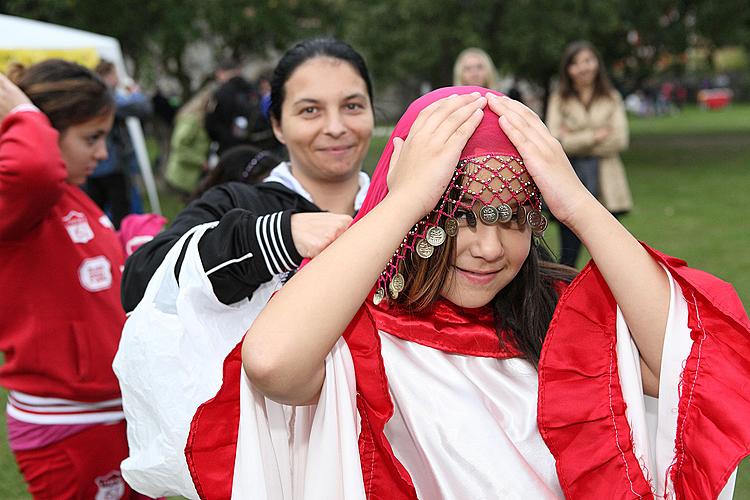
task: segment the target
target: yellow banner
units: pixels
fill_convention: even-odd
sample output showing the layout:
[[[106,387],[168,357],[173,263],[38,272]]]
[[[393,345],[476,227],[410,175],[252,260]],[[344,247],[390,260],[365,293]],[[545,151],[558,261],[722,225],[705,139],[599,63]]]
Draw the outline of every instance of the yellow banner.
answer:
[[[21,49],[0,49],[0,71],[5,72],[9,63],[13,62],[22,64],[27,67],[34,64],[50,58],[58,58],[77,63],[92,69],[97,65],[100,59],[98,52],[93,48],[59,49]]]

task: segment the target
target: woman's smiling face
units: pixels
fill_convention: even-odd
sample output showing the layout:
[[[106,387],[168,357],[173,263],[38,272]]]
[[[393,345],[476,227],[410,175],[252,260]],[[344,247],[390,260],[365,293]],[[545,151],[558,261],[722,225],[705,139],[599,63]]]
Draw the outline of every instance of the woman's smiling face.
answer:
[[[274,131],[278,139],[287,146],[293,170],[308,178],[324,181],[339,181],[357,173],[368,149],[374,125],[374,118],[366,83],[352,65],[345,61],[329,57],[322,56],[310,59],[299,66],[285,83],[285,96],[281,112],[281,122],[273,120]]]

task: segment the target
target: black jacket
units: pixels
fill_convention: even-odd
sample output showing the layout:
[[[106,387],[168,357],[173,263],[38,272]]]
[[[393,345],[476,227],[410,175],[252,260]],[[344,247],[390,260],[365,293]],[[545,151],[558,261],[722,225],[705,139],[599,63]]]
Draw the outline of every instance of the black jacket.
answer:
[[[320,212],[318,207],[300,195],[280,184],[272,182],[258,184],[253,186],[232,182],[215,187],[185,208],[176,218],[170,228],[140,248],[127,259],[122,277],[121,298],[125,312],[131,312],[143,297],[148,283],[168,252],[181,236],[194,227],[207,222],[220,221],[218,225],[205,233],[198,245],[201,260],[211,282],[217,298],[227,305],[248,297],[262,284],[270,280],[273,275],[295,270],[302,260],[294,245],[291,233],[291,214],[299,212]],[[179,282],[179,271],[187,245],[183,245],[183,251],[174,270]]]

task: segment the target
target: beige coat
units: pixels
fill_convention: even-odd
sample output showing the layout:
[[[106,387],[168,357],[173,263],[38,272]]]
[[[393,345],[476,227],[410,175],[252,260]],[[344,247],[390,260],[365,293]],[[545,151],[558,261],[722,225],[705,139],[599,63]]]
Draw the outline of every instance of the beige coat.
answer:
[[[562,99],[556,91],[551,95],[547,109],[547,125],[552,134],[559,140],[568,156],[596,156],[600,158],[599,169],[599,199],[609,211],[615,213],[626,212],[632,209],[633,202],[625,172],[619,153],[628,147],[629,133],[625,110],[620,94],[613,90],[609,98],[596,98],[588,109],[576,98]],[[613,132],[603,141],[595,144],[593,131],[602,127],[609,127]]]

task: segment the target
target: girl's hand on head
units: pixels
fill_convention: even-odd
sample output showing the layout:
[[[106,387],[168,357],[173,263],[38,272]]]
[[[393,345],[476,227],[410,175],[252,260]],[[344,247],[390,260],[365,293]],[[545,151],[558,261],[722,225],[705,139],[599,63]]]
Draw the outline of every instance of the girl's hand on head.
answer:
[[[408,202],[405,206],[413,207],[415,211],[414,215],[417,221],[433,209],[446,189],[452,178],[462,150],[481,121],[487,100],[476,92],[471,94],[450,96],[433,103],[421,111],[413,124],[405,141],[399,138],[394,138],[394,152],[391,158],[387,182],[389,190],[389,196],[398,197]]]
[[[31,102],[27,96],[13,83],[7,78],[4,74],[0,73],[0,120],[4,119],[7,114],[18,105],[25,104],[31,104]]]
[[[505,96],[499,97],[493,95],[487,100],[491,110],[500,116],[499,121],[500,126],[517,149],[524,161],[525,167],[536,183],[549,209],[560,222],[569,226],[580,207],[595,200],[582,184],[575,173],[560,143],[551,134],[539,117],[526,106]]]

